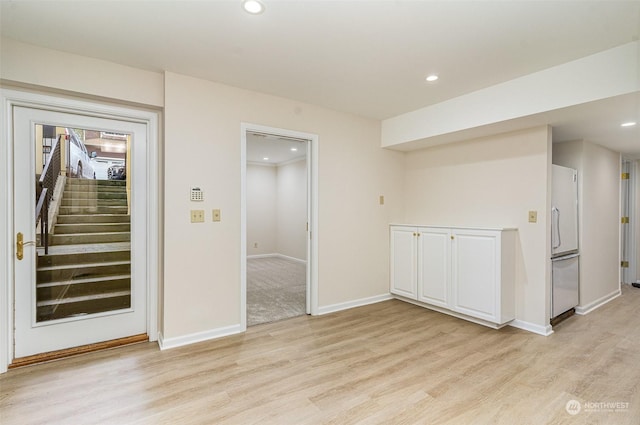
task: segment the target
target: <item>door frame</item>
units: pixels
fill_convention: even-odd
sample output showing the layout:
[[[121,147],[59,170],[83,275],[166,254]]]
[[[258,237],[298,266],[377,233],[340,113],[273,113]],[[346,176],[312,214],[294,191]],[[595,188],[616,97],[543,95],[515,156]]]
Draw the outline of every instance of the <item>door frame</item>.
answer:
[[[621,217],[628,213],[629,221],[626,228],[624,224],[620,224],[621,234],[621,243],[620,254],[621,260],[627,260],[629,263],[627,268],[621,268],[621,277],[620,281],[629,285],[639,279],[637,259],[638,259],[638,244],[636,239],[637,229],[637,223],[640,218],[640,212],[637,208],[637,198],[638,188],[637,184],[640,180],[637,176],[639,169],[637,160],[630,160],[623,157],[621,162],[622,172],[626,172],[631,175],[626,184],[628,192],[627,207],[628,211],[624,211],[625,194],[622,194],[623,181],[621,181],[621,196],[620,203]],[[626,249],[627,259],[623,258],[623,254]],[[625,171],[625,165],[629,166]]]
[[[247,194],[246,186],[247,144],[246,136],[247,132],[256,132],[291,137],[308,141],[307,158],[307,197],[308,201],[307,216],[309,227],[307,243],[307,313],[318,316],[318,197],[318,135],[314,134],[242,122],[241,127],[241,201],[240,264],[241,268],[240,273],[241,280],[240,291],[240,305],[241,333],[247,330],[247,310],[246,306],[247,288]]]
[[[146,285],[147,289],[147,332],[150,341],[156,341],[158,336],[158,304],[160,268],[160,219],[161,207],[160,203],[159,158],[159,114],[155,112],[32,92],[0,88],[0,128],[5,130],[0,132],[0,170],[5,170],[0,175],[0,242],[0,274],[0,305],[6,313],[0,316],[0,373],[6,372],[13,355],[13,334],[14,272],[13,257],[14,249],[13,220],[14,197],[13,190],[13,107],[17,106],[103,118],[141,123],[147,127],[147,149],[146,153],[147,171],[146,175],[147,233]]]

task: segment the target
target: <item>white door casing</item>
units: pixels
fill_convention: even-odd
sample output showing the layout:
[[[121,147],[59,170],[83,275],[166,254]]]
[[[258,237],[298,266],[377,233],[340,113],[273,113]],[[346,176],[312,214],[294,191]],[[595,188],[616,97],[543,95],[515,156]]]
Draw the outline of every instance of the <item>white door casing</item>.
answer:
[[[158,137],[158,117],[157,113],[40,94],[14,90],[2,89],[0,95],[1,128],[5,130],[0,133],[0,185],[0,289],[0,302],[4,314],[0,318],[0,373],[5,372],[13,357],[14,320],[13,313],[14,287],[14,274],[19,271],[14,268],[15,248],[14,220],[18,220],[14,212],[16,195],[13,189],[14,164],[13,134],[16,130],[13,125],[14,110],[20,107],[52,112],[74,114],[90,119],[117,120],[128,123],[132,127],[143,126],[146,134],[140,142],[133,169],[138,169],[134,178],[138,183],[144,183],[146,190],[136,208],[143,213],[132,224],[132,234],[135,227],[145,230],[137,236],[132,235],[132,239],[138,237],[137,245],[146,249],[144,260],[138,262],[132,274],[143,280],[146,293],[144,297],[147,308],[145,315],[145,327],[151,341],[157,340],[158,326],[158,312],[159,244],[159,224]]]

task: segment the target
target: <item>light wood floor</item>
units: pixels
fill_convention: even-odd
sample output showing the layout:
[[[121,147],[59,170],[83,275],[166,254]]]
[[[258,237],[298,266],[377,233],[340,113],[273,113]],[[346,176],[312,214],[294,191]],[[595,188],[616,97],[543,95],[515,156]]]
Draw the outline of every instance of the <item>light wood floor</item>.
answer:
[[[250,328],[245,334],[161,352],[154,343],[146,343],[13,370],[0,377],[0,424],[350,424],[640,424],[640,290],[626,287],[621,297],[587,316],[575,316],[557,326],[554,334],[546,338],[509,327],[496,331],[395,300],[320,317],[301,317]],[[582,403],[582,411],[571,417],[564,408],[572,398]],[[620,402],[623,411],[609,412],[597,403]]]

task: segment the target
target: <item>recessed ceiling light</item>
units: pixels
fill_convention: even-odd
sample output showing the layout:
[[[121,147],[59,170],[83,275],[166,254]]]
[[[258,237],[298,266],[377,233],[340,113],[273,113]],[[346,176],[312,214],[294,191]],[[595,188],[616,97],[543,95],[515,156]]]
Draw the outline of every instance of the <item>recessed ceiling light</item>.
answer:
[[[292,152],[297,152],[297,148],[293,147],[290,149]]]
[[[426,77],[426,81],[430,82],[434,82],[439,79],[438,75],[432,74]]]
[[[636,124],[636,122],[626,122],[620,125],[623,127],[628,127],[635,126]]]
[[[262,13],[265,9],[265,7],[263,3],[257,0],[244,0],[242,4],[245,11],[252,14],[258,14]]]
[[[270,159],[267,157],[263,157],[264,162],[265,161],[268,161]]]

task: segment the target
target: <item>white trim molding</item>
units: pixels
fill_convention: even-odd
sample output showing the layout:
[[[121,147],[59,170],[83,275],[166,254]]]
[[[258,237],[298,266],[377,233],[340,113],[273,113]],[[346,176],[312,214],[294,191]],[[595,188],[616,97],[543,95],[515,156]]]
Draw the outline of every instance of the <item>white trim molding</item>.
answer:
[[[158,343],[161,350],[165,350],[215,339],[237,334],[244,332],[244,330],[240,324],[225,327],[213,329],[181,336],[170,338],[164,338],[161,332],[158,336]]]
[[[518,319],[514,319],[514,320],[508,323],[509,326],[520,329],[524,330],[544,336],[548,336],[554,333],[551,325],[544,326],[524,321]]]
[[[390,300],[396,298],[389,293],[370,297],[344,302],[325,306],[318,307],[318,315],[322,315],[340,311],[363,306]]]
[[[585,315],[599,308],[609,302],[613,300],[621,295],[621,290],[619,287],[618,289],[590,303],[583,306],[577,306],[575,309],[576,314],[581,315]]]

